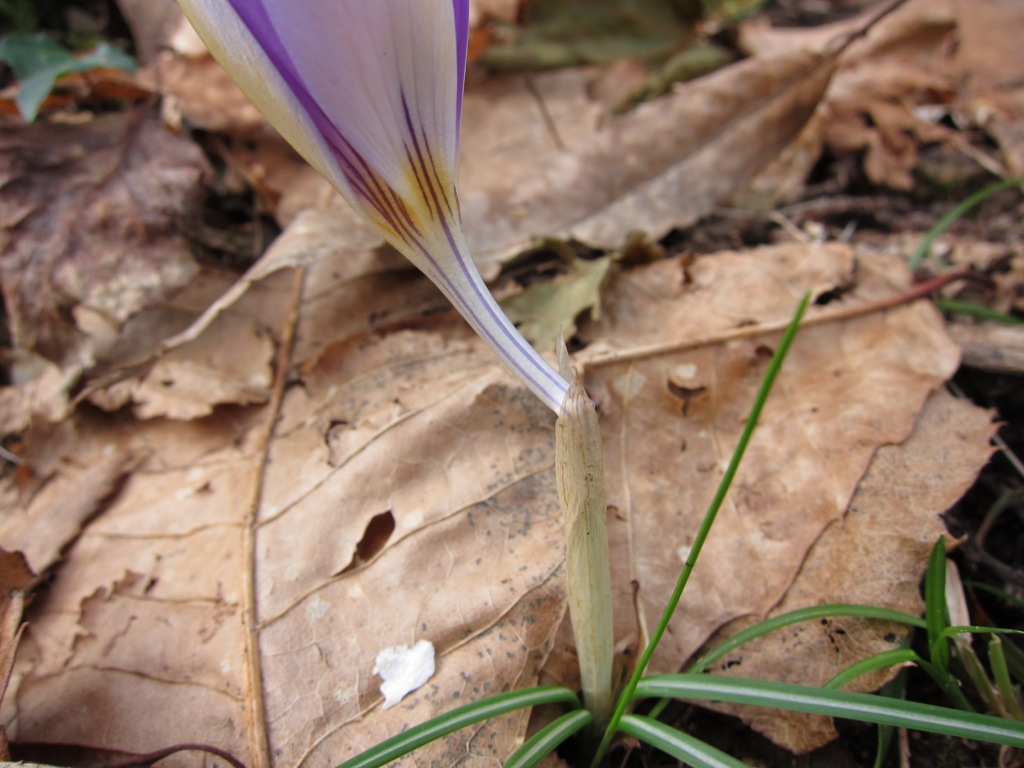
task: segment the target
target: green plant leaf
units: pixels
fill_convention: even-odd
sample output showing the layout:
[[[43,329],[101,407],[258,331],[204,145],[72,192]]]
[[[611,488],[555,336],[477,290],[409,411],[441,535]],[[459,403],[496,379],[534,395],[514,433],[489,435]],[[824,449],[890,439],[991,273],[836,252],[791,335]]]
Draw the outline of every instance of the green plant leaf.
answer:
[[[1024,635],[1024,631],[1005,628],[999,628],[980,626],[948,626],[941,630],[939,634],[939,639],[948,639],[957,635],[963,634]]]
[[[0,57],[10,65],[16,77],[22,81],[39,73],[47,71],[55,67],[65,66],[74,62],[75,58],[71,52],[43,33],[11,33],[0,38]]]
[[[580,709],[580,702],[574,693],[567,688],[556,686],[548,686],[512,691],[470,703],[404,731],[376,745],[358,756],[343,763],[337,768],[378,768],[424,745],[462,728],[517,709],[545,704],[564,704],[576,710]]]
[[[869,605],[847,604],[826,604],[798,609],[779,615],[758,623],[724,641],[697,659],[686,671],[690,673],[698,673],[705,670],[716,661],[747,642],[785,627],[802,622],[844,616],[851,616],[890,621],[922,629],[926,627],[924,620],[903,612]]]
[[[936,307],[942,311],[966,315],[1006,325],[1024,325],[1024,319],[995,310],[985,306],[953,299],[946,299],[938,297],[932,300]]]
[[[0,38],[0,58],[9,64],[19,81],[19,90],[16,102],[24,120],[33,122],[43,102],[53,89],[60,76],[74,72],[80,72],[102,67],[111,67],[134,72],[136,62],[129,55],[107,43],[101,43],[95,50],[78,57],[43,33],[13,33]]]
[[[873,768],[882,768],[889,750],[895,729],[891,725],[883,724],[878,724],[878,737]],[[905,695],[907,674],[902,669],[896,676],[885,684],[878,693],[884,697],[902,700]],[[901,639],[905,648],[909,643],[910,639],[909,635]]]
[[[934,241],[959,219],[971,209],[989,197],[1006,189],[1024,184],[1024,178],[1011,178],[996,182],[971,195],[953,208],[945,215],[929,230],[908,259],[908,264],[911,270],[916,270],[929,251]]]
[[[824,688],[838,690],[848,683],[859,677],[872,671],[900,664],[917,663],[921,660],[916,652],[907,648],[898,648],[875,654],[850,665],[836,675],[823,686]]]
[[[988,657],[990,667],[1003,704],[1009,716],[1015,719],[1024,721],[1024,711],[1021,707],[1019,699],[1019,693],[1013,684],[1003,649],[1003,642],[997,634],[991,638],[988,645]]]
[[[623,716],[620,726],[620,731],[637,738],[655,747],[695,768],[750,768],[747,764],[691,736],[651,718],[631,714]]]
[[[933,665],[944,674],[948,671],[949,653],[948,637],[942,633],[949,625],[948,611],[945,592],[946,576],[946,559],[944,541],[941,536],[932,548],[924,582],[925,617],[930,660]]]
[[[496,42],[488,48],[483,60],[486,65],[499,70],[536,70],[610,61],[622,58],[648,58],[666,56],[693,37],[693,25],[700,11],[698,4],[692,1],[674,4],[658,0],[542,0],[526,4],[523,23],[516,27],[497,25]],[[683,6],[684,14],[675,6]]]
[[[636,665],[630,679],[621,693],[610,721],[605,730],[591,764],[593,768],[601,761],[640,680],[678,604],[704,544],[722,505],[754,432],[765,404],[784,361],[796,337],[802,319],[810,302],[811,295],[808,291],[802,297],[771,359],[752,406],[739,440],[693,542],[679,577],[656,629]]]
[[[913,729],[1024,748],[1024,723],[927,704],[898,700],[876,695],[822,689],[775,682],[703,675],[657,675],[643,680],[636,687],[636,697],[664,697],[688,700],[710,700],[782,709]]]
[[[1024,654],[1017,645],[1008,638],[1003,643],[1003,650],[1010,675],[1018,683],[1024,683]]]
[[[1024,610],[1024,600],[1013,595],[1004,590],[982,582],[967,580],[963,584],[979,591],[986,592],[995,596],[1018,609]]]
[[[8,27],[20,32],[25,32],[37,28],[39,21],[39,10],[37,6],[38,0],[0,0],[0,15],[8,19]]]
[[[578,709],[561,716],[546,726],[525,742],[504,764],[504,768],[531,768],[556,749],[558,745],[580,730],[593,724],[593,718],[587,710]]]
[[[612,257],[606,256],[592,260],[574,259],[571,273],[553,282],[539,282],[502,301],[501,305],[509,319],[518,326],[521,333],[539,349],[553,349],[560,330],[568,340],[575,332],[575,320],[583,311],[590,310],[596,314],[599,310],[601,293],[612,264]]]

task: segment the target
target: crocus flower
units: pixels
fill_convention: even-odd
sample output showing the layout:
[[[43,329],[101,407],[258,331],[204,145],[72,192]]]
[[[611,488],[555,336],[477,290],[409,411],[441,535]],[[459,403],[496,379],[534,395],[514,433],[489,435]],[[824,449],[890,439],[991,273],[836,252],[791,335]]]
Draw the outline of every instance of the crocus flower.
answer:
[[[275,127],[349,201],[378,227],[385,238],[431,279],[486,342],[539,398],[557,412],[568,389],[565,380],[536,353],[500,310],[473,264],[463,233],[456,186],[460,121],[468,35],[468,0],[178,0],[185,13],[216,58]]]

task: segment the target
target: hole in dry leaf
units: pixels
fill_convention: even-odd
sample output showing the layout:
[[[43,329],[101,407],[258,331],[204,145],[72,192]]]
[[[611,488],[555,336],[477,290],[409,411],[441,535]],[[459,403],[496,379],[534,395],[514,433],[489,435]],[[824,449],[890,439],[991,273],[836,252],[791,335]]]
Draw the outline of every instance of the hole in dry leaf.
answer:
[[[838,285],[828,290],[824,291],[815,298],[814,304],[818,306],[824,306],[836,301],[840,300],[853,290],[857,286],[852,280]]]
[[[354,570],[364,565],[375,557],[385,546],[395,529],[395,520],[390,510],[374,516],[367,525],[362,538],[357,545],[352,561],[339,573],[346,573]]]
[[[670,394],[681,401],[681,415],[685,417],[691,414],[692,407],[705,397],[707,393],[707,388],[703,386],[695,387],[683,387],[669,379],[667,382],[667,387]]]

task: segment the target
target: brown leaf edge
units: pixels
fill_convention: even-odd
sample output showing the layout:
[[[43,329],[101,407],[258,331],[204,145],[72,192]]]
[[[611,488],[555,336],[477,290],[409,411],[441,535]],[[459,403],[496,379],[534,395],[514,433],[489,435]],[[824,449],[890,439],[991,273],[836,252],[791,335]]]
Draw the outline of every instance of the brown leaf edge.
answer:
[[[5,695],[12,674],[16,653],[25,625],[22,620],[27,591],[33,586],[37,578],[21,552],[11,552],[0,547],[0,591],[6,592],[0,603],[0,702]],[[0,760],[10,760],[9,745],[4,727],[0,725]]]

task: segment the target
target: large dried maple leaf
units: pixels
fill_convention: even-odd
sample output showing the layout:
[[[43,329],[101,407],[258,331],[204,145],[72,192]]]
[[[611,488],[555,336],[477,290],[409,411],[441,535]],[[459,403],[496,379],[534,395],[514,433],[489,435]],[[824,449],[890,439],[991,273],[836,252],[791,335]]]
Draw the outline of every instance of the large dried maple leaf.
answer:
[[[339,329],[332,316],[265,299],[261,324],[277,329],[279,346],[293,334],[307,341],[305,357],[279,360],[277,384],[268,406],[218,408],[211,416],[186,422],[83,412],[61,445],[67,460],[89,468],[114,449],[142,457],[113,498],[83,529],[34,607],[18,673],[19,739],[71,741],[143,752],[183,741],[211,742],[256,765],[333,765],[389,734],[474,698],[548,678],[572,680],[571,653],[552,653],[564,611],[561,526],[554,495],[551,415],[495,366],[492,356],[449,315],[426,326],[367,333],[363,324],[379,309],[419,290],[403,276],[394,289],[363,297],[364,320]],[[605,299],[588,378],[603,410],[620,637],[634,632],[630,578],[638,579],[647,616],[660,608],[748,409],[777,329],[803,290],[844,298],[814,310],[791,355],[730,499],[656,665],[674,669],[710,635],[739,616],[763,616],[784,598],[824,530],[839,524],[878,446],[901,443],[913,429],[921,405],[957,362],[937,314],[924,303],[881,312],[870,303],[901,289],[907,276],[887,262],[853,255],[847,248],[792,247],[706,257],[686,271],[678,260],[647,267],[613,280]],[[507,755],[525,733],[525,715],[516,714],[443,740],[410,761],[482,766]],[[380,649],[430,639],[438,651],[437,674],[398,706],[384,711],[373,666]],[[325,254],[318,276],[308,275],[297,294],[286,279],[276,279],[281,297],[321,290],[321,274],[347,275],[336,290],[387,276],[371,254]],[[251,325],[253,316],[227,309],[220,320]],[[941,509],[930,506],[917,512],[931,522]]]

